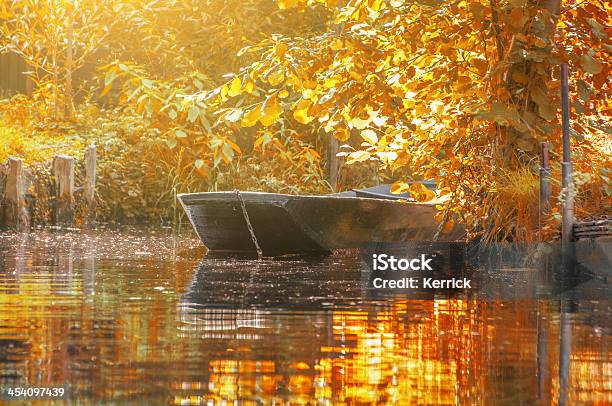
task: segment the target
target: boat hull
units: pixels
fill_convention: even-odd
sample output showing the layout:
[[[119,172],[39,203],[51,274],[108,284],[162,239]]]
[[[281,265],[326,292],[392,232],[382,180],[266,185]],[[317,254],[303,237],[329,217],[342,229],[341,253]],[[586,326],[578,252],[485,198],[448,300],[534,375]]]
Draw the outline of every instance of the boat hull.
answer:
[[[407,241],[427,241],[433,239],[438,227],[434,219],[436,210],[433,205],[391,200],[336,195],[316,196],[299,196],[252,192],[212,192],[179,195],[179,199],[200,239],[211,251],[226,252],[255,252],[256,248],[242,208],[243,203],[255,237],[264,255],[324,252],[348,248],[358,248],[371,243],[393,243]],[[442,236],[440,240],[453,241],[462,239],[464,231],[458,228]]]

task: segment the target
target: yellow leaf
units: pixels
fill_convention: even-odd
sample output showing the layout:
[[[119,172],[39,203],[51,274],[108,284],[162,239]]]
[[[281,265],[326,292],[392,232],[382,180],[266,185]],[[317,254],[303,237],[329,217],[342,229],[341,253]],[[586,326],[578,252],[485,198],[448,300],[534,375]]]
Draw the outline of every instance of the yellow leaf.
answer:
[[[222,86],[220,93],[221,98],[224,100],[228,99],[227,98],[227,95],[229,91],[229,88],[226,83],[224,86]]]
[[[286,9],[293,8],[297,6],[299,2],[298,0],[278,0],[278,7],[281,9]]]
[[[397,181],[391,186],[390,190],[392,194],[400,194],[404,193],[408,191],[410,187],[410,185],[406,183],[401,181]]]
[[[360,74],[354,71],[349,71],[349,75],[350,77],[357,81],[363,81],[363,76]]]
[[[270,84],[270,85],[275,86],[279,84],[283,81],[284,77],[284,73],[281,71],[276,71],[268,75],[267,79]]]
[[[345,128],[338,128],[334,133],[334,137],[339,140],[342,141],[346,141],[350,138],[350,134],[351,135],[349,130]]]
[[[255,84],[254,83],[252,80],[248,80],[244,86],[244,91],[245,91],[250,94],[253,92]]]
[[[366,130],[361,131],[361,137],[367,142],[372,145],[376,145],[378,141],[378,138],[376,134],[373,130],[368,129]]]
[[[297,105],[293,114],[294,119],[302,124],[307,124],[315,118],[308,115],[308,110],[311,106],[311,102],[303,98]]]
[[[241,122],[241,126],[244,127],[250,127],[256,124],[261,115],[259,106],[258,106],[253,109],[245,114],[242,119]]]
[[[371,121],[371,119],[364,120],[359,118],[360,117],[355,117],[349,121],[349,127],[355,128],[360,130],[364,129],[368,126]]]
[[[277,121],[280,116],[282,112],[282,108],[278,101],[276,97],[270,97],[265,103],[263,109],[263,113],[259,119],[263,126],[269,126],[273,124]]]
[[[355,162],[362,162],[367,160],[370,158],[370,154],[366,151],[357,151],[353,152],[349,155],[347,160],[347,164],[351,164]]]
[[[408,190],[412,198],[419,202],[424,202],[429,201],[435,198],[435,193],[427,188],[421,183],[416,182],[409,186]]]
[[[288,47],[285,43],[279,42],[275,47],[275,51],[278,56],[282,58],[286,53],[288,49]]]
[[[299,362],[292,364],[288,367],[293,368],[299,370],[309,370],[310,368],[310,367],[307,363],[303,362]]]
[[[240,78],[239,77],[235,77],[232,81],[228,92],[228,95],[232,97],[239,95],[241,92],[242,83]]]
[[[344,46],[343,41],[339,39],[334,39],[330,45],[330,48],[335,51],[337,51],[343,48]]]
[[[241,153],[241,150],[238,145],[231,140],[230,139],[226,139],[227,143],[229,144],[231,148],[239,154]]]

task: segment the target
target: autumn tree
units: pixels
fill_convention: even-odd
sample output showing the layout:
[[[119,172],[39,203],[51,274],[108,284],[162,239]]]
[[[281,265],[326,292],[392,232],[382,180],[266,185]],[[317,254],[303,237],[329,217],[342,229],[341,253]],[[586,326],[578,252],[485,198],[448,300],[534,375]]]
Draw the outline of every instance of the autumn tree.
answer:
[[[240,166],[247,166],[256,172],[268,167],[268,174],[294,179],[305,177],[319,181],[319,156],[310,144],[288,137],[262,142],[274,151],[262,151],[258,159],[267,162],[263,166],[253,157],[245,156],[243,162],[236,162],[246,145],[251,152],[251,135],[248,131],[236,132],[234,127],[218,125],[216,107],[204,100],[204,96],[228,80],[227,74],[258,58],[256,54],[238,52],[242,48],[279,35],[318,34],[324,31],[327,11],[323,9],[309,10],[301,14],[280,10],[272,0],[258,0],[240,1],[199,0],[187,1],[165,0],[156,2],[144,1],[131,3],[138,11],[130,23],[116,26],[112,35],[99,55],[99,59],[111,62],[100,67],[103,78],[100,95],[108,105],[118,105],[127,114],[141,114],[160,131],[157,147],[157,159],[167,165],[169,172],[179,172],[184,175],[172,177],[177,190],[191,190],[197,185],[204,190],[216,188],[224,170],[237,171]],[[277,166],[270,172],[270,153],[275,153]],[[286,191],[294,190],[295,186],[274,184]]]
[[[578,177],[585,180],[584,196],[604,208],[609,200],[609,158],[591,144],[609,124],[609,36],[605,28],[610,6],[598,1],[575,2],[516,0],[448,1],[426,0],[300,1],[277,1],[281,8],[295,8],[295,12],[316,4],[324,4],[333,14],[326,33],[308,37],[279,36],[244,51],[259,53],[261,57],[216,92],[200,96],[215,105],[230,107],[220,111],[220,119],[229,124],[284,132],[288,128],[322,132],[348,143],[345,152],[349,163],[375,159],[399,178],[394,190],[402,191],[409,187],[405,180],[437,179],[441,201],[440,219],[446,221],[461,220],[476,237],[524,240],[534,239],[537,220],[537,179],[538,143],[549,140],[557,160],[560,149],[559,64],[568,62],[572,75],[574,108],[572,114]],[[423,199],[431,198],[427,193],[420,193]],[[423,192],[416,185],[412,192]]]
[[[58,119],[61,112],[69,116],[73,105],[73,74],[84,65],[88,57],[98,49],[111,31],[114,24],[120,21],[125,10],[120,1],[108,0],[87,0],[75,1],[53,0],[5,0],[0,3],[0,52],[11,52],[21,56],[30,68],[28,75],[32,79],[38,90],[51,95],[53,116]]]

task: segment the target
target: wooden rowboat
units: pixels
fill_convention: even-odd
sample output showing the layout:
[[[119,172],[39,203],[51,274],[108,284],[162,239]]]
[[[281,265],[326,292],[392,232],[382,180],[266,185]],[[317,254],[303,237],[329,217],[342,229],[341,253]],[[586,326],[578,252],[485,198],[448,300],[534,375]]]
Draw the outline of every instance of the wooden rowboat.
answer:
[[[265,255],[277,255],[303,253],[328,252],[339,249],[357,248],[374,243],[394,243],[408,241],[428,241],[433,239],[439,226],[434,219],[435,204],[410,202],[407,195],[391,195],[388,184],[377,187],[328,195],[303,196],[255,192],[214,192],[179,194],[178,197],[190,221],[199,237],[209,250],[216,252],[243,253],[254,253],[259,251]],[[446,234],[440,236],[440,241],[457,241],[464,237],[464,229],[458,226]]]

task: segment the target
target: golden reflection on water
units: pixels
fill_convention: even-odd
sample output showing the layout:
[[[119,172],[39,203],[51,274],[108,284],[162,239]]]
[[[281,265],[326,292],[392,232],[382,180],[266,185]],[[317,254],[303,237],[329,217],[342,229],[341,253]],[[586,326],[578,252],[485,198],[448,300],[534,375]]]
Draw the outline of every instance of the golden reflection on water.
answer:
[[[327,308],[288,311],[257,306],[209,306],[186,302],[182,295],[189,289],[198,262],[186,257],[164,258],[164,249],[152,255],[119,253],[104,239],[70,241],[20,239],[6,236],[0,239],[0,364],[0,386],[46,386],[69,385],[73,401],[105,403],[135,401],[145,404],[217,404],[239,400],[244,404],[290,403],[295,404],[416,404],[439,405],[472,404],[558,404],[562,397],[569,404],[612,404],[612,364],[610,330],[592,315],[609,309],[610,303],[584,303],[576,309],[561,314],[558,300],[520,302],[482,301],[463,297],[414,300],[404,297],[366,302],[353,309]],[[228,261],[227,279],[234,278],[232,263]],[[567,388],[561,385],[560,376],[569,376]],[[569,367],[564,372],[562,358],[569,359]],[[220,292],[197,292],[206,296]]]

